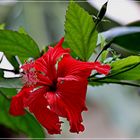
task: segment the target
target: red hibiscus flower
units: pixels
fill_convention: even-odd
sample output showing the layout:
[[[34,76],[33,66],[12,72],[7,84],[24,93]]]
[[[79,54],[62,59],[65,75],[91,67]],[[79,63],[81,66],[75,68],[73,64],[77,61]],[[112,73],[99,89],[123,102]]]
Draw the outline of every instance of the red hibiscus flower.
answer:
[[[53,48],[49,47],[48,51],[41,57],[36,60],[29,63],[25,63],[21,68],[23,69],[23,76],[24,86],[17,95],[12,98],[10,109],[10,114],[16,116],[25,114],[25,108],[32,112],[39,122],[47,129],[49,134],[60,134],[61,130],[60,128],[62,123],[59,119],[59,116],[65,118],[69,121],[70,127],[70,131],[79,133],[79,132],[84,130],[84,127],[82,123],[82,119],[81,112],[87,110],[85,103],[87,86],[88,82],[87,79],[90,75],[92,70],[95,70],[100,73],[104,74],[108,74],[110,69],[110,65],[102,65],[98,62],[82,62],[71,57],[69,53],[69,49],[63,49],[62,44],[64,39],[61,39],[59,43]]]

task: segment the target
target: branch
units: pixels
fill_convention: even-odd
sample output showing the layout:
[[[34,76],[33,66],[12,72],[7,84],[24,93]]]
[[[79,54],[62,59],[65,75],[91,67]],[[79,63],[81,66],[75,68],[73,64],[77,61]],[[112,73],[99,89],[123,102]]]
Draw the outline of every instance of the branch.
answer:
[[[104,47],[97,56],[95,60],[95,63],[97,61],[100,56],[103,52],[104,51],[106,50],[111,46],[112,42],[111,40],[109,43],[104,46]]]
[[[140,85],[138,84],[126,82],[118,81],[107,81],[103,80],[105,81],[99,81],[100,83],[104,83],[117,84],[126,85],[131,86],[140,87]],[[94,81],[90,80],[92,81],[89,82],[96,82]]]

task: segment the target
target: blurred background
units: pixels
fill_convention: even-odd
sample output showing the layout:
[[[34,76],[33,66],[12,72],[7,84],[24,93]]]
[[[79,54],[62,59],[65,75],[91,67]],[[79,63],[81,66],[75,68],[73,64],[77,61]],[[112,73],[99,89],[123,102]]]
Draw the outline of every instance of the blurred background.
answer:
[[[111,138],[140,138],[140,88],[111,84],[107,85],[99,86],[94,87],[88,86],[87,99],[88,112],[83,112],[83,117],[85,128],[85,132],[78,134],[71,134],[69,131],[69,126],[66,120],[62,127],[63,131],[62,135],[55,135],[51,136],[46,133],[46,138]],[[51,43],[59,40],[64,34],[64,27],[65,15],[68,3],[68,1],[30,1],[4,0],[0,0],[0,23],[5,23],[7,29],[17,30],[20,27],[24,27],[25,29],[34,40],[36,40],[40,47],[40,49]],[[114,27],[121,26],[140,20],[140,2],[132,0],[109,0],[106,16],[107,21],[100,24],[97,31],[101,32],[105,31]],[[96,16],[99,10],[106,0],[89,0],[87,1],[76,1],[92,15]],[[9,135],[14,136],[17,135],[12,131],[0,125],[0,136],[5,137]],[[1,67],[11,67],[6,60],[1,63]]]

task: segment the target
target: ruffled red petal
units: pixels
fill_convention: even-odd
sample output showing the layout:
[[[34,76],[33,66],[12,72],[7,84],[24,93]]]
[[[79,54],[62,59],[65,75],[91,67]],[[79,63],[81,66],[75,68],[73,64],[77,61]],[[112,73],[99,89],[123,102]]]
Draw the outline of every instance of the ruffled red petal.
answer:
[[[60,77],[65,77],[65,78],[70,76],[73,77],[71,76],[76,76],[78,78],[87,79],[87,78],[90,74],[94,67],[92,63],[88,62],[84,62],[77,60],[73,58],[69,55],[65,56],[64,57],[59,63],[58,66],[58,72],[57,76]]]
[[[29,107],[30,112],[32,112],[36,110],[37,108],[36,109],[37,105],[42,106],[40,105],[47,106],[48,104],[48,103],[44,96],[45,92],[46,94],[47,88],[45,87],[46,86],[42,87],[38,89],[37,88],[34,92],[33,90],[32,92],[26,101],[24,101],[24,105],[25,107]]]
[[[79,133],[79,132],[84,130],[84,126],[81,124],[82,120],[81,113],[83,110],[87,110],[86,106],[85,105],[85,101],[87,86],[87,79],[89,76],[94,66],[93,65],[93,64],[86,62],[82,62],[74,59],[69,55],[67,55],[63,57],[63,58],[58,64],[58,70],[57,77],[58,75],[57,83],[58,81],[57,90],[55,93],[51,92],[47,92],[46,95],[46,97],[50,106],[51,110],[63,117],[65,117],[69,120],[71,128],[70,129],[71,132],[75,132]]]
[[[41,87],[43,88],[38,89],[32,93],[32,94],[28,99],[25,104],[27,108],[28,106],[31,113],[32,112],[40,123],[48,130],[48,133],[53,134],[60,134],[61,130],[60,128],[61,126],[61,122],[60,122],[58,117],[55,113],[51,111],[47,108],[48,104],[48,102],[44,95],[44,94],[46,91],[47,90],[46,87]]]
[[[30,88],[28,87],[23,87],[20,92],[16,95],[12,97],[11,105],[10,106],[9,113],[14,116],[23,115],[25,114],[24,107],[24,100],[25,100],[29,97],[30,93],[31,87]]]
[[[64,49],[62,48],[62,44],[64,40],[64,38],[62,38],[57,45],[53,48],[54,47],[49,47],[48,51],[40,58],[35,61],[35,67],[37,71],[43,72],[44,76],[48,77],[51,81],[52,81],[57,78],[56,75],[56,64],[59,58],[64,55],[69,54],[69,49]]]
[[[59,93],[55,92],[48,92],[45,94],[45,98],[47,99],[50,109],[58,115],[62,117],[67,117],[67,114],[65,105],[62,100],[61,97],[61,95]]]
[[[14,116],[23,115],[25,114],[24,108],[23,104],[22,99],[16,96],[12,97],[11,105],[10,106],[9,113]]]
[[[69,81],[59,82],[58,89],[59,94],[60,92],[61,98],[66,107],[67,117],[68,121],[69,120],[71,128],[70,129],[71,132],[75,132],[79,133],[81,130],[81,133],[84,129],[84,127],[81,123],[83,120],[81,115],[82,111],[87,110],[85,103],[86,94],[87,86],[87,80],[83,80],[79,81]]]
[[[59,62],[58,69],[58,77],[63,77],[71,75],[75,75],[81,77],[81,78],[85,78],[89,76],[91,72],[91,70],[96,70],[98,73],[107,75],[108,74],[109,74],[111,68],[110,65],[106,64],[102,64],[99,62],[84,62],[76,60],[69,55],[65,56],[62,60],[62,61]]]
[[[94,68],[98,73],[107,75],[108,74],[109,74],[111,67],[110,65],[106,64],[104,64],[104,65],[99,62],[94,62],[93,64]]]
[[[37,107],[36,111],[33,112],[38,121],[47,129],[49,134],[60,134],[61,132],[61,128],[60,130],[61,124],[61,122],[59,120],[58,115],[57,115],[53,112],[48,109],[47,107],[41,106],[39,107]]]
[[[87,109],[85,105],[85,99],[87,87],[87,81],[81,80],[83,81],[69,81],[65,80],[67,81],[59,82],[57,91],[55,93],[51,92],[47,92],[46,95],[46,97],[50,106],[51,110],[58,114],[60,116],[65,117],[69,120],[70,126],[70,130],[71,132],[75,132],[79,133],[81,130],[81,133],[84,129],[84,127],[82,124],[82,119],[81,112]]]

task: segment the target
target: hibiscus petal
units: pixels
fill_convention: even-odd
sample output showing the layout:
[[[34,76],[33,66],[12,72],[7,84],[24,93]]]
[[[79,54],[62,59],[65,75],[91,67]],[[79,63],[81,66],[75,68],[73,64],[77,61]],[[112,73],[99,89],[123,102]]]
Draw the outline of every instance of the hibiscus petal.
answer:
[[[93,64],[92,64],[89,62],[84,62],[77,60],[73,58],[69,55],[65,56],[64,57],[59,63],[58,66],[58,77],[74,76],[77,76],[78,79],[78,77],[81,78],[86,79],[90,74],[93,68],[94,68]]]
[[[99,62],[94,62],[93,67],[94,65],[94,68],[98,73],[107,75],[108,74],[109,74],[111,68],[110,65],[105,64],[103,65]]]
[[[64,40],[64,38],[62,38],[57,45],[53,48],[54,47],[49,47],[48,51],[40,58],[35,61],[35,67],[37,71],[43,72],[45,76],[49,76],[48,77],[52,82],[55,78],[56,80],[56,68],[55,66],[59,58],[64,55],[69,54],[69,49],[64,49],[62,48],[62,44]]]
[[[16,95],[12,97],[11,105],[10,106],[9,113],[14,116],[23,115],[25,114],[24,107],[24,100],[26,100],[29,96],[31,88],[32,87],[23,87],[20,92]]]
[[[63,41],[64,43],[64,39],[63,37],[53,49],[53,47],[49,47],[49,49],[46,54],[46,55],[43,56],[45,60],[47,60],[48,62],[48,58],[49,56],[49,60],[51,63],[50,64],[53,62],[55,65],[57,61],[62,55],[69,54],[70,53],[70,49],[66,48],[65,50],[62,46]]]
[[[9,113],[14,116],[23,115],[25,114],[23,103],[22,104],[22,99],[16,96],[12,97],[11,105],[10,106]]]
[[[69,55],[65,55],[67,56],[64,56],[62,60],[59,62],[58,67],[58,77],[65,77],[65,78],[76,76],[78,78],[82,78],[84,79],[89,77],[92,70],[96,70],[98,73],[107,75],[110,71],[111,67],[108,65],[107,64],[103,65],[99,62],[84,62],[77,60],[73,58]]]
[[[78,133],[84,131],[84,126],[81,124],[82,120],[81,112],[87,109],[85,105],[85,98],[87,86],[87,82],[86,80],[76,81],[69,81],[65,80],[67,81],[59,82],[58,86],[58,90],[54,93],[52,92],[48,92],[46,93],[46,97],[48,100],[48,102],[52,111],[56,113],[60,116],[65,117],[69,120],[70,126],[71,127],[70,130],[72,132],[76,132]]]
[[[59,122],[59,118],[58,117],[54,112],[50,111],[47,107],[48,103],[44,95],[45,91],[46,93],[46,89],[47,88],[43,87],[39,89],[38,89],[32,93],[32,94],[28,99],[26,102],[26,107],[29,107],[29,110],[34,114],[37,119],[48,131],[48,133],[53,134],[60,134],[61,130],[60,128],[61,126],[61,122]]]
[[[85,110],[87,110],[85,103],[86,94],[87,86],[87,80],[83,80],[79,81],[65,81],[62,83],[60,82],[58,86],[58,91],[60,96],[66,106],[67,116],[68,119],[70,123],[71,128],[70,129],[71,132],[75,132],[79,133],[79,131],[84,131],[84,126],[81,124],[82,120],[81,112]]]
[[[58,93],[56,92],[48,92],[45,94],[45,98],[47,99],[50,109],[57,114],[62,117],[66,117],[67,115],[67,113],[65,109],[66,108],[65,105],[61,99]]]
[[[40,88],[33,91],[32,92],[26,101],[24,101],[24,105],[25,107],[29,107],[30,112],[34,112],[37,108],[38,110],[38,106],[47,106],[48,104],[47,100],[45,99],[44,94],[46,93],[47,89],[47,87],[40,87]]]
[[[61,125],[61,121],[60,123],[58,116],[47,108],[48,107],[41,107],[39,108],[35,111],[33,112],[38,121],[47,129],[49,134],[60,134],[61,132],[61,128],[60,130]]]

